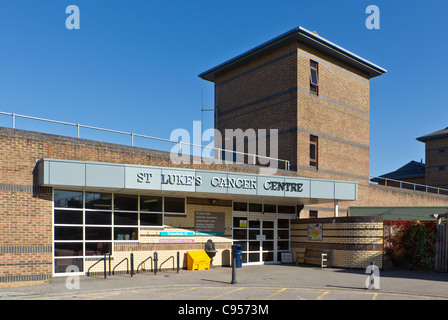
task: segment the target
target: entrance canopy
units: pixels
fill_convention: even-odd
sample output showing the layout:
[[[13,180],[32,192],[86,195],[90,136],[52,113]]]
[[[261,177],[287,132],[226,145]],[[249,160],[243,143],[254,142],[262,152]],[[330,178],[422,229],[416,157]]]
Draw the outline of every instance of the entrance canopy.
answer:
[[[150,193],[154,191],[160,191],[164,193],[191,196],[200,196],[226,199],[256,201],[264,200],[275,201],[279,203],[311,204],[329,202],[336,200],[357,200],[357,182],[327,180],[287,176],[265,175],[231,172],[188,169],[171,167],[161,167],[65,160],[49,159],[43,159],[38,162],[38,181],[39,185],[59,188],[132,193]]]

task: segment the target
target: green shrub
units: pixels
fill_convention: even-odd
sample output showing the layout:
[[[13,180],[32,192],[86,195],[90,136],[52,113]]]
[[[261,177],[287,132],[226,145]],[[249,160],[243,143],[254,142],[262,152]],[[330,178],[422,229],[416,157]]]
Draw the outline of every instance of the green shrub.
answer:
[[[435,246],[437,241],[437,230],[434,222],[424,222],[416,220],[405,221],[400,220],[398,221],[385,221],[384,224],[391,226],[396,231],[385,240],[388,244],[385,248],[385,253],[390,259],[394,266],[410,270],[429,271],[434,269]]]

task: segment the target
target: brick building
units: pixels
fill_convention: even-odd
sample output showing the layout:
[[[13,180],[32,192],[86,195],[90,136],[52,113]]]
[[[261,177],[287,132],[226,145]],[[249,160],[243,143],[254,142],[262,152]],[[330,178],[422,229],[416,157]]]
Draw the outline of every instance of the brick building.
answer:
[[[448,194],[448,128],[446,128],[417,138],[418,141],[425,143],[425,163],[421,162],[412,161],[400,168],[392,172],[371,179],[371,181],[384,185],[399,187],[404,187],[420,190],[428,190],[435,193]],[[402,182],[410,182],[407,184]],[[415,186],[411,184],[419,184]]]
[[[150,262],[140,265],[157,251],[159,265],[176,258],[179,252],[181,268],[186,266],[185,253],[189,250],[201,250],[210,238],[217,249],[214,266],[230,265],[230,250],[233,242],[243,246],[243,264],[280,263],[282,253],[294,252],[300,247],[329,249],[334,251],[333,267],[363,267],[373,260],[381,267],[382,247],[381,218],[348,217],[351,206],[447,206],[448,197],[430,193],[369,184],[369,79],[383,74],[385,70],[313,33],[301,28],[297,28],[202,74],[202,78],[215,82],[216,128],[220,130],[241,128],[278,129],[279,149],[278,158],[290,160],[290,170],[279,169],[275,175],[261,174],[263,167],[250,164],[222,164],[191,161],[187,164],[174,164],[166,152],[0,127],[0,282],[39,281],[66,274],[67,266],[76,266],[81,274],[103,271],[100,263],[94,266],[105,254],[110,253],[112,267],[121,273],[127,269],[121,261],[133,254],[136,268],[150,269]],[[307,234],[310,223],[321,225],[318,241]],[[328,218],[304,220],[310,217]]]
[[[334,179],[359,182],[358,201],[316,206],[305,205],[305,209],[301,211],[301,217],[327,217],[335,214],[341,216],[348,215],[349,206],[395,206],[447,205],[446,199],[433,198],[426,194],[410,193],[406,190],[394,191],[398,194],[369,183],[370,107],[370,80],[387,72],[386,70],[374,64],[304,28],[298,27],[250,50],[199,75],[203,79],[214,82],[215,86],[215,126],[221,133],[228,129],[278,129],[278,158],[290,160],[292,170],[297,171],[298,175],[323,179]]]
[[[418,141],[425,143],[425,160],[426,164],[425,169],[425,184],[442,188],[448,189],[448,128],[446,128],[417,138]]]

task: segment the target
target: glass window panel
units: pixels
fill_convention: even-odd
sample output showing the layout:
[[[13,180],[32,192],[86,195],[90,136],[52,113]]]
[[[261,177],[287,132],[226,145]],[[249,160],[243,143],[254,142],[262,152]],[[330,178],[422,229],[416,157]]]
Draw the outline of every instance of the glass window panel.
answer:
[[[241,217],[234,217],[233,220],[233,227],[240,228],[246,228],[247,226],[247,218]]]
[[[248,242],[249,244],[249,251],[260,251],[260,241],[250,241]]]
[[[263,221],[263,225],[262,223],[264,229],[268,228],[269,229],[273,229],[274,227],[274,222],[272,221]]]
[[[247,263],[247,253],[243,253],[242,256],[242,261],[243,263]]]
[[[85,230],[85,239],[88,240],[112,240],[112,231],[111,227],[86,227]]]
[[[55,209],[54,214],[54,223],[57,224],[83,224],[83,212],[80,210],[59,210]]]
[[[112,194],[110,193],[90,193],[86,192],[85,195],[85,208],[88,209],[109,210],[113,209],[112,208]]]
[[[82,192],[74,191],[56,190],[55,188],[54,193],[54,206],[56,207],[69,208],[82,208],[83,206],[83,194]]]
[[[143,226],[162,226],[163,224],[163,215],[154,213],[153,214],[149,213],[141,213],[140,216],[140,225]]]
[[[264,212],[267,213],[276,213],[276,205],[274,204],[264,204]]]
[[[261,224],[260,221],[254,220],[249,220],[249,228],[260,228]]]
[[[55,257],[70,256],[82,256],[83,254],[83,244],[82,242],[72,243],[63,243],[55,242],[54,247],[54,253]]]
[[[274,239],[274,230],[263,230],[263,235],[265,236],[266,240],[269,240]]]
[[[289,250],[289,241],[277,241],[277,246],[278,250]]]
[[[164,200],[164,212],[177,213],[185,213],[185,199],[183,198],[179,198],[165,197]]]
[[[232,243],[236,245],[240,245],[242,246],[241,249],[243,251],[247,251],[247,241],[235,241]]]
[[[114,225],[138,225],[138,213],[120,212],[114,212]]]
[[[310,81],[312,85],[318,86],[318,63],[313,61],[310,61]]]
[[[289,219],[278,219],[278,228],[288,228],[289,230]]]
[[[115,194],[114,194],[114,210],[136,211],[138,211],[138,196],[136,195]]]
[[[316,69],[312,69],[310,70],[311,78],[311,82],[312,84],[317,86],[318,84],[318,80],[317,71]]]
[[[254,229],[256,230],[249,230],[249,239],[257,240],[257,236],[261,235],[260,234],[260,230],[258,229]]]
[[[278,212],[280,213],[291,214],[295,214],[295,206],[289,206],[283,205],[279,205],[278,208]]]
[[[117,227],[119,228],[114,228],[114,240],[122,241],[131,240],[138,240],[138,228],[133,228]]]
[[[270,251],[274,250],[274,241],[263,241],[263,251]]]
[[[249,206],[249,211],[254,212],[262,212],[262,204],[254,203],[250,203]]]
[[[111,249],[112,245],[111,242],[87,242],[89,243],[85,243],[85,255],[88,256],[100,255],[104,255],[107,253],[111,253]]]
[[[234,229],[233,232],[233,239],[239,240],[243,240],[247,239],[247,230],[245,229]]]
[[[263,255],[263,261],[273,261],[274,259],[274,257],[273,252],[269,252],[261,254]]]
[[[259,262],[260,260],[260,254],[258,253],[250,253],[249,256],[249,262]]]
[[[310,146],[310,159],[315,160],[316,158],[316,145],[313,143],[311,143]]]
[[[289,239],[289,230],[278,230],[278,239],[287,239],[285,240]]]
[[[317,86],[313,85],[310,86],[310,91],[317,94],[318,88]]]
[[[140,196],[140,211],[158,212],[162,212],[163,208],[162,207],[162,197],[150,196]]]
[[[112,216],[111,212],[97,211],[86,211],[85,214],[85,218],[86,222],[85,223],[90,225],[94,224],[101,225],[111,225],[112,223]]]
[[[83,227],[73,227],[59,226],[55,226],[54,229],[54,239],[57,240],[83,240]]]
[[[61,259],[54,259],[55,273],[66,273],[67,267],[70,266],[77,266],[79,270],[79,272],[83,272],[83,259],[81,258],[65,258]]]
[[[247,211],[247,203],[243,202],[234,202],[233,205],[233,210],[236,211]]]

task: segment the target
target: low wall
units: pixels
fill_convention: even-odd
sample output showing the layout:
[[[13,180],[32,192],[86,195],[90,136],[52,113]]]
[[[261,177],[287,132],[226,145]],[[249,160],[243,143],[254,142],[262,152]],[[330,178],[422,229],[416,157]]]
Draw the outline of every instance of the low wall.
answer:
[[[296,262],[296,253],[298,248],[303,248],[332,250],[332,266],[344,268],[366,268],[372,262],[382,269],[383,263],[383,221],[382,217],[339,217],[337,218],[328,218],[306,219],[293,220],[291,223],[291,251]]]
[[[177,254],[179,251],[179,265],[181,269],[187,269],[187,251],[204,250],[205,245],[208,240],[212,240],[215,246],[216,254],[213,260],[213,266],[230,266],[231,262],[231,253],[232,239],[228,237],[212,236],[198,236],[166,237],[160,236],[161,231],[167,232],[180,233],[190,232],[192,230],[180,228],[173,228],[169,226],[165,226],[158,229],[150,228],[141,228],[141,242],[129,243],[131,242],[115,242],[114,247],[114,254],[111,258],[111,269],[115,269],[115,273],[123,273],[127,271],[127,261],[121,262],[123,259],[127,258],[130,264],[130,255],[133,254],[134,260],[134,272],[136,272],[140,264],[146,260],[144,264],[140,266],[139,271],[143,269],[147,271],[151,270],[155,251],[157,254],[158,268],[172,270],[174,260],[174,267],[177,268]],[[99,257],[86,258],[84,270],[86,273],[89,268],[104,256],[97,256]],[[103,273],[104,265],[102,261],[91,268],[89,273],[95,275]],[[106,267],[109,272],[109,261],[107,260]]]

